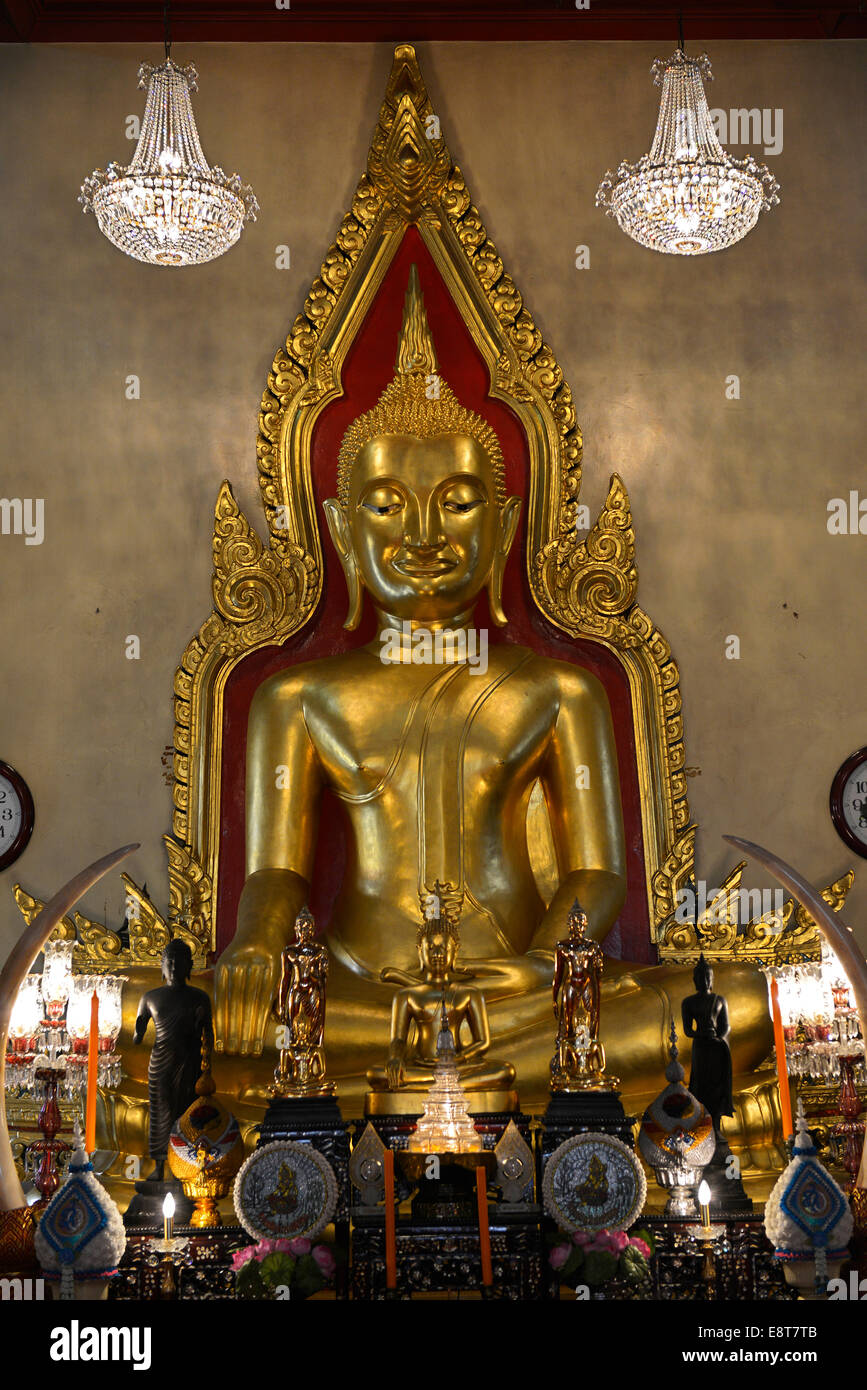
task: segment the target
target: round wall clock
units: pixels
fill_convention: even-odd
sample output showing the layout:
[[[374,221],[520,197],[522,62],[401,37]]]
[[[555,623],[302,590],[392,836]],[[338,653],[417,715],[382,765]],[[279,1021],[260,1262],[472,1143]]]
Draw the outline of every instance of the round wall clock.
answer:
[[[854,753],[842,764],[833,781],[830,793],[830,813],[837,832],[849,848],[863,857],[867,857],[867,746]]]
[[[9,866],[20,856],[29,841],[34,826],[34,804],[29,788],[20,775],[9,765],[0,760],[0,871]]]

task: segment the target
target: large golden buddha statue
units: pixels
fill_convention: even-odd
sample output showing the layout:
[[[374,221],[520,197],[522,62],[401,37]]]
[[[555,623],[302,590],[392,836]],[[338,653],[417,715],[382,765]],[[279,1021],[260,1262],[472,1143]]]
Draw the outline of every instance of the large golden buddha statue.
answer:
[[[368,1069],[385,1065],[394,989],[380,978],[384,969],[414,970],[419,909],[438,882],[462,936],[462,959],[485,997],[496,1053],[514,1065],[523,1106],[545,1103],[553,1038],[551,992],[554,950],[576,896],[587,914],[589,936],[601,943],[617,918],[625,897],[625,850],[614,739],[607,697],[599,681],[582,668],[473,631],[475,607],[485,589],[494,622],[503,627],[502,580],[522,501],[506,494],[501,446],[489,423],[465,408],[441,376],[414,269],[407,297],[394,377],[373,409],[353,421],[340,448],[337,497],[324,503],[328,526],[347,581],[350,629],[358,625],[366,595],[378,617],[376,638],[358,649],[284,669],[261,684],[250,712],[247,755],[247,873],[235,935],[215,969],[216,1025],[221,1087],[243,1101],[264,1097],[272,1069],[273,1007],[282,953],[310,891],[321,799],[326,787],[343,803],[350,827],[347,865],[326,938],[332,956],[325,1041],[329,1073],[337,1082],[344,1114],[360,1114]],[[666,1029],[690,983],[682,972],[610,962],[603,991],[602,1030],[611,1064],[628,1092],[648,1092],[657,1086]],[[733,967],[718,971],[732,1005],[735,1069],[758,1066],[770,1046],[766,986],[759,972]],[[560,879],[550,902],[543,901],[530,863],[526,830],[529,798],[537,780],[545,795]]]

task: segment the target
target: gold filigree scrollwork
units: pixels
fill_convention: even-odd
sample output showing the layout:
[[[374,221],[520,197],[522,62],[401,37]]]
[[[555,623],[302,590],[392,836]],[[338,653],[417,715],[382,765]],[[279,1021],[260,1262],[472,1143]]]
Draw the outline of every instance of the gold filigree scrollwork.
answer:
[[[674,915],[677,904],[677,894],[687,883],[682,879],[671,896],[666,892],[663,871],[654,878],[660,889],[660,905],[669,906],[669,916],[661,931],[660,955],[663,959],[680,963],[692,961],[702,951],[709,960],[734,960],[762,967],[778,967],[819,960],[821,955],[821,934],[813,918],[792,899],[786,899],[780,908],[755,917],[740,928],[741,878],[747,861],[743,861],[732,870],[696,922],[678,921]],[[823,889],[821,895],[835,913],[841,909],[854,881],[854,870],[850,871]]]
[[[119,934],[77,912],[63,918],[48,940],[74,942],[73,965],[76,972],[93,974],[120,973],[142,963],[158,964],[162,951],[170,938],[166,924],[151,902],[126,874],[121,874],[132,911],[128,919],[129,933],[129,946],[125,947]],[[44,905],[43,901],[29,894],[17,883],[13,889],[14,898],[25,922],[28,926]]]
[[[164,918],[145,894],[126,873],[122,873],[122,878],[127,896],[130,955],[136,962],[157,965],[164,949],[173,934]],[[198,953],[202,957],[201,948]]]
[[[326,254],[320,272],[305,301],[304,310],[294,321],[285,342],[275,356],[260,406],[257,454],[260,488],[273,545],[280,547],[286,538],[281,518],[288,501],[280,469],[280,447],[283,427],[297,401],[302,398],[309,403],[310,364],[318,348],[323,329],[366,245],[372,229],[383,212],[383,196],[365,172],[358,184],[350,212],[344,216],[335,241]],[[314,387],[321,395],[322,376]]]
[[[199,963],[213,946],[213,890],[219,845],[219,792],[217,771],[222,737],[222,685],[232,665],[245,654],[262,645],[283,641],[306,620],[319,598],[322,569],[313,551],[306,547],[288,501],[275,502],[271,546],[266,546],[238,506],[228,482],[223,482],[215,506],[212,586],[214,609],[186,649],[175,677],[174,785],[172,834],[164,837],[169,861],[169,930],[187,939]],[[285,358],[275,363],[270,379],[289,399],[301,376]]]
[[[514,394],[517,399],[530,387],[546,402],[557,428],[557,469],[559,476],[559,529],[562,534],[574,533],[580,485],[583,444],[571,392],[551,350],[543,340],[512,279],[505,271],[497,249],[489,237],[477,208],[473,205],[460,169],[454,165],[442,192],[440,204],[515,356],[517,369],[501,371],[499,384],[504,386],[512,377]]]
[[[430,206],[443,187],[450,171],[450,157],[444,142],[438,132],[438,123],[423,82],[414,49],[409,45],[400,45],[395,51],[395,58],[368,157],[368,170],[371,180],[389,205],[399,212],[405,222],[416,221],[424,208]]]
[[[212,947],[212,906],[213,886],[210,877],[188,848],[167,835],[164,840],[168,858],[169,878],[169,917],[172,924],[172,935],[181,937],[190,945],[198,969],[202,968]]]
[[[216,612],[227,621],[222,642],[231,649],[252,648],[272,640],[288,626],[295,625],[305,617],[310,605],[310,580],[315,571],[315,562],[298,544],[285,537],[280,553],[266,548],[237,505],[228,482],[223,482],[215,509],[213,596]]]
[[[26,892],[21,885],[16,883],[13,887],[13,897],[28,927],[44,905],[44,901],[37,898]],[[53,942],[77,942],[77,934],[75,925],[71,917],[68,915],[63,917],[48,939]]]
[[[697,826],[691,825],[677,840],[661,866],[652,877],[651,884],[653,896],[653,916],[656,923],[670,923],[672,930],[681,925],[671,921],[678,904],[678,893],[688,883],[693,870]],[[689,943],[685,937],[681,945],[679,937],[677,944],[680,949],[689,950]],[[673,938],[665,944],[675,946]]]
[[[534,566],[538,585],[549,605],[557,611],[562,624],[575,633],[605,637],[622,646],[635,646],[643,637],[622,617],[635,602],[638,578],[635,562],[635,537],[627,492],[620,478],[615,473],[612,477],[606,502],[587,538],[581,540],[575,532],[558,535],[535,559]]]

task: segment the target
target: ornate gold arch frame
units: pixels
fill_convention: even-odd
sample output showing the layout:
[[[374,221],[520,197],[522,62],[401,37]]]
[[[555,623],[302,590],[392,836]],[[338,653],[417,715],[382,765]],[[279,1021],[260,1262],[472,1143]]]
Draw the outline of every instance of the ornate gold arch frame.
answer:
[[[309,620],[323,591],[323,561],[310,472],[312,429],[325,406],[341,394],[342,364],[408,226],[415,223],[489,370],[492,396],[505,401],[519,418],[529,445],[530,483],[526,564],[532,598],[549,623],[573,637],[599,642],[614,652],[629,680],[642,811],[646,884],[652,936],[662,959],[686,960],[702,949],[710,956],[777,965],[818,956],[818,931],[791,903],[781,917],[760,919],[738,933],[731,910],[743,865],[724,884],[724,908],[686,926],[673,920],[678,891],[693,877],[696,827],[689,820],[678,668],[666,640],[637,602],[635,537],[626,487],[614,474],[605,504],[586,539],[576,532],[583,446],[572,394],[474,206],[461,171],[451,159],[410,44],[398,45],[366,165],[355,195],[300,313],[273,361],[260,409],[257,462],[270,543],[266,548],[239,508],[227,481],[220,490],[215,508],[213,610],[186,648],[175,676],[173,832],[164,837],[169,861],[170,895],[168,921],[125,875],[132,915],[129,953],[116,937],[82,918],[76,924],[91,968],[116,968],[126,960],[155,960],[171,932],[188,939],[201,966],[215,942],[214,888],[218,872],[223,698],[227,680],[240,659],[259,647],[285,642]],[[838,908],[851,881],[851,874],[825,892]],[[39,904],[16,886],[19,907],[29,918]],[[75,934],[72,920],[59,933]]]

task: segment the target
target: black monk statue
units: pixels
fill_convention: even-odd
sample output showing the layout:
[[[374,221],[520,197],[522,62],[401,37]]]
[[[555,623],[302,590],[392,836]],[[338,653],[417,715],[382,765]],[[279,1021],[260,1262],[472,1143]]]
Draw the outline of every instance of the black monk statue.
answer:
[[[150,1020],[154,1021],[155,1037],[148,1068],[149,1108],[149,1153],[156,1163],[150,1179],[162,1181],[172,1125],[196,1099],[195,1086],[201,1074],[202,1039],[206,1037],[209,1051],[214,1043],[210,997],[203,991],[188,984],[192,968],[192,952],[186,942],[175,938],[166,947],[160,959],[164,985],[144,993],[138,1008],[133,1041],[141,1044]]]
[[[693,1040],[689,1091],[700,1100],[712,1117],[716,1133],[720,1134],[721,1116],[733,1116],[732,1079],[732,1063],[728,1040],[730,1029],[727,1003],[724,997],[713,992],[713,972],[702,953],[693,973],[696,992],[682,1001],[682,1021],[685,1034]]]

